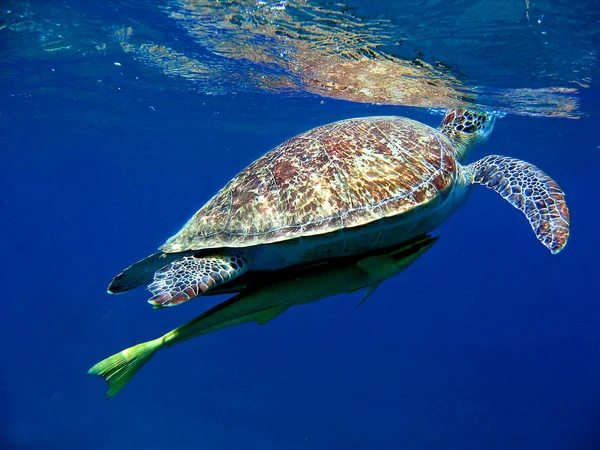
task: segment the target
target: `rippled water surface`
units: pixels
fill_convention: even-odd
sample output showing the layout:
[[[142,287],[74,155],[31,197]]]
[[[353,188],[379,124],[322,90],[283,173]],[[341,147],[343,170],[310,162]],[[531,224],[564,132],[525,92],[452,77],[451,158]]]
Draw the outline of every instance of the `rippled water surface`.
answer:
[[[313,95],[367,103],[441,108],[471,105],[519,114],[574,117],[587,113],[580,104],[579,91],[589,88],[598,65],[599,14],[596,2],[542,2],[518,1],[496,2],[382,1],[351,4],[310,1],[193,1],[124,3],[120,2],[8,3],[0,19],[5,45],[2,52],[11,69],[2,75],[9,77],[33,59],[60,65],[86,83],[86,94],[93,95],[93,83],[115,73],[108,65],[94,64],[94,60],[109,57],[142,64],[145,77],[158,78],[159,73],[182,81],[178,86],[216,96],[252,91],[299,96]],[[48,74],[33,70],[22,81],[22,88],[32,92],[53,78]],[[137,78],[120,80],[122,87],[144,87]]]
[[[236,1],[61,0],[55,1],[3,1],[0,10],[0,170],[0,230],[3,346],[0,355],[0,449],[369,449],[448,450],[480,449],[593,450],[600,448],[600,308],[597,301],[598,207],[600,152],[600,9],[597,0],[420,1]],[[566,193],[572,219],[571,239],[560,255],[552,255],[538,243],[525,219],[491,191],[477,187],[461,210],[434,233],[441,238],[430,251],[405,272],[387,281],[357,310],[362,294],[354,293],[295,308],[263,326],[247,325],[204,336],[158,354],[115,399],[105,400],[102,382],[85,374],[92,364],[122,349],[160,335],[190,319],[225,297],[198,300],[157,312],[147,305],[148,292],[140,289],[119,297],[105,294],[110,279],[129,264],[153,252],[235,174],[272,147],[315,126],[355,116],[403,115],[436,127],[445,108],[464,107],[494,112],[499,118],[488,143],[470,154],[470,161],[488,154],[504,154],[530,161],[555,178]]]

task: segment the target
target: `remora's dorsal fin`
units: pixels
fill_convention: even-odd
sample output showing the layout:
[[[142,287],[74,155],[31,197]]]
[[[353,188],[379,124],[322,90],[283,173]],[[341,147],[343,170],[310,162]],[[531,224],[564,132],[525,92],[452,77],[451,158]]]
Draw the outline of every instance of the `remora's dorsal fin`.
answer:
[[[356,306],[358,308],[371,296],[384,280],[398,273],[399,269],[393,258],[388,255],[379,255],[365,258],[357,262],[357,266],[371,278],[375,281],[368,286],[363,297]],[[357,290],[363,289],[363,287],[359,288],[348,292],[353,292]]]
[[[357,309],[369,298],[382,283],[382,281],[381,281],[368,286],[363,297],[356,306]]]
[[[361,306],[375,291],[379,287],[383,281],[394,276],[407,267],[419,257],[422,253],[430,248],[437,238],[432,238],[428,236],[424,236],[397,249],[388,254],[372,256],[360,260],[356,264],[373,282],[369,285],[361,301],[357,304],[357,308]],[[348,293],[356,291],[364,288],[364,286],[346,292]]]
[[[498,193],[506,200],[525,214],[538,239],[554,254],[563,249],[568,240],[570,223],[570,217],[564,193],[555,181],[534,165],[514,158],[495,155],[491,155],[465,167],[471,182],[489,187]]]

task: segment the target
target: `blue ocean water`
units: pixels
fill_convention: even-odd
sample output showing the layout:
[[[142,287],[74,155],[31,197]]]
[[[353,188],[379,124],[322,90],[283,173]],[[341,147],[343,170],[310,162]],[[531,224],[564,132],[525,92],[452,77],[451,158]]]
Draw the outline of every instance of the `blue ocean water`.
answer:
[[[390,4],[386,2],[312,3],[315,8],[303,10],[304,2],[17,2],[4,6],[0,23],[0,127],[2,290],[4,305],[0,320],[4,337],[0,360],[0,449],[495,449],[590,450],[600,448],[600,338],[597,275],[600,144],[598,70],[598,9],[594,1],[567,7],[565,2],[461,2],[451,6],[435,1]],[[525,219],[492,191],[477,187],[461,210],[434,233],[441,237],[433,249],[402,274],[385,282],[358,311],[359,292],[291,309],[265,326],[244,325],[197,338],[158,354],[115,399],[105,400],[102,380],[85,375],[91,365],[123,348],[159,336],[227,297],[195,300],[179,307],[156,311],[148,306],[143,288],[118,297],[105,294],[109,280],[127,266],[153,252],[231,177],[270,148],[317,125],[355,116],[402,115],[436,126],[454,99],[507,113],[498,122],[489,142],[471,155],[506,154],[533,162],[557,180],[566,193],[572,219],[571,238],[565,250],[554,257],[537,241]],[[350,29],[343,20],[353,22],[352,37],[382,41],[383,49],[399,70],[444,67],[411,74],[449,90],[367,100],[351,97],[319,67],[315,51],[331,44],[325,37],[307,51],[292,37],[306,29],[306,42]],[[258,28],[278,23],[278,33],[263,32],[240,38],[237,28],[222,26],[220,13]],[[312,35],[308,26],[329,7],[333,25]],[[283,28],[289,40],[285,52],[272,44]],[[256,8],[267,5],[271,15],[257,17]],[[281,63],[296,58],[300,73]],[[348,38],[337,46],[351,46],[359,41]],[[385,46],[404,41],[395,53]]]

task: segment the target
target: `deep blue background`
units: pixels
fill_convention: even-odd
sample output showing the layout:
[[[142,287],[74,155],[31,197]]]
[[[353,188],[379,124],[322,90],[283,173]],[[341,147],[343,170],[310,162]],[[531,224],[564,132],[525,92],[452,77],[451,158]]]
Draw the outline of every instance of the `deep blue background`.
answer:
[[[500,120],[488,144],[471,155],[471,160],[490,153],[507,154],[533,162],[555,178],[566,191],[572,216],[572,238],[564,251],[555,257],[538,243],[525,219],[493,192],[477,187],[464,207],[436,232],[442,237],[428,254],[400,276],[386,282],[359,311],[354,308],[362,294],[347,295],[292,309],[266,326],[247,325],[202,337],[158,354],[114,400],[106,401],[101,380],[85,376],[90,365],[126,347],[157,336],[190,319],[215,301],[202,299],[161,312],[150,309],[143,289],[118,297],[105,294],[107,284],[122,268],[152,252],[224,183],[255,158],[282,141],[313,126],[348,117],[381,114],[405,115],[435,126],[440,118],[423,110],[362,105],[317,98],[294,99],[256,93],[223,97],[173,91],[112,95],[91,101],[72,96],[20,96],[6,87],[1,92],[0,134],[2,290],[3,310],[0,319],[4,340],[0,356],[1,449],[227,449],[496,449],[591,450],[600,448],[600,338],[597,276],[600,143],[597,89],[584,90],[582,102],[590,116],[575,121],[508,116]],[[66,76],[65,90],[77,81]]]

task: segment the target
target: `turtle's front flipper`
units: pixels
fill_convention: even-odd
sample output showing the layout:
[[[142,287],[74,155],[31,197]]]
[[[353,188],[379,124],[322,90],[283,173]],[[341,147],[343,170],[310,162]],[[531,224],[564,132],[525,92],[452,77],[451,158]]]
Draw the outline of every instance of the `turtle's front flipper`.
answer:
[[[486,186],[494,190],[515,207],[525,214],[538,238],[553,254],[558,253],[568,242],[570,217],[564,193],[555,181],[538,168],[531,164],[517,159],[503,156],[491,155],[465,167],[468,177],[468,181]]]
[[[248,256],[242,251],[229,251],[207,256],[187,256],[172,262],[155,273],[154,281],[147,287],[154,296],[147,301],[156,306],[163,307],[177,305],[204,293],[208,290],[241,275],[248,270]]]

